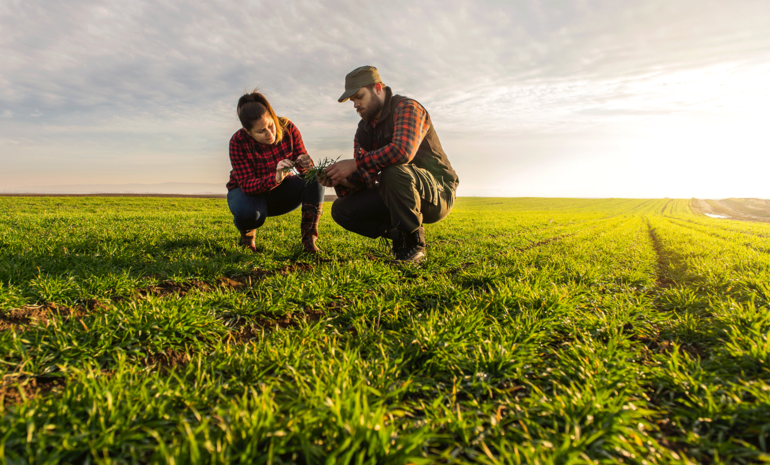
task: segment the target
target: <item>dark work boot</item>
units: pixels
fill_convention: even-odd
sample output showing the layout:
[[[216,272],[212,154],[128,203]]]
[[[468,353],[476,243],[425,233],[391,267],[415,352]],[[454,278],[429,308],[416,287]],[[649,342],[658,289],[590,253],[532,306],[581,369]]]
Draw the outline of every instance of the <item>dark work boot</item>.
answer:
[[[391,227],[386,233],[383,237],[391,240],[392,244],[392,252],[396,260],[401,260],[403,255],[406,250],[407,246],[407,235],[401,231],[398,227]]]
[[[396,259],[403,263],[420,263],[426,256],[425,250],[426,246],[424,231],[424,228],[421,226],[410,234],[406,234],[406,247],[401,256]]]
[[[251,230],[240,230],[241,236],[239,241],[239,245],[243,248],[249,248],[252,252],[256,252],[255,238],[256,228]]]

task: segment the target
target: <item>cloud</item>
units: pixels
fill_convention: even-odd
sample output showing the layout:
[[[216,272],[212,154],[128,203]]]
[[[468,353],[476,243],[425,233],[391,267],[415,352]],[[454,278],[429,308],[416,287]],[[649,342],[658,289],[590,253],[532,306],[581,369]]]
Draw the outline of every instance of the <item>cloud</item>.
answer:
[[[15,177],[34,166],[34,157],[61,151],[61,142],[108,157],[130,157],[129,146],[155,153],[177,153],[208,151],[210,157],[223,157],[228,137],[239,126],[233,110],[240,93],[258,86],[267,94],[277,111],[298,123],[311,153],[324,156],[348,155],[357,118],[349,104],[337,104],[346,72],[363,64],[374,64],[396,92],[415,97],[428,108],[443,140],[471,135],[503,136],[600,134],[624,124],[637,127],[662,121],[752,115],[770,96],[766,79],[770,45],[770,3],[763,0],[701,0],[622,2],[607,0],[514,2],[455,0],[396,1],[388,3],[347,0],[300,0],[289,2],[118,1],[96,0],[57,2],[27,0],[0,2],[0,55],[4,56],[0,76],[1,140],[22,141],[30,165],[15,165]],[[225,176],[208,167],[194,176]],[[460,152],[453,157],[474,157],[472,152]]]

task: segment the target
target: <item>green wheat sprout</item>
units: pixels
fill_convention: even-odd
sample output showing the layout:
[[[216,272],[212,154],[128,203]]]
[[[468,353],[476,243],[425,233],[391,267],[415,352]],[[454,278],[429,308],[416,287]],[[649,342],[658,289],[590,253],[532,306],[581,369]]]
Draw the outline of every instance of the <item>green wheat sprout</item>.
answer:
[[[298,176],[304,180],[308,184],[316,180],[323,180],[326,176],[325,169],[329,167],[338,161],[340,157],[335,158],[337,159],[323,158],[319,163],[308,170],[304,175],[298,172],[294,166],[282,169],[281,171]]]
[[[338,157],[335,159],[325,158],[321,160],[314,166],[308,170],[305,174],[301,176],[306,182],[306,183],[310,183],[316,180],[322,181],[326,176],[325,169],[336,163],[340,157]]]

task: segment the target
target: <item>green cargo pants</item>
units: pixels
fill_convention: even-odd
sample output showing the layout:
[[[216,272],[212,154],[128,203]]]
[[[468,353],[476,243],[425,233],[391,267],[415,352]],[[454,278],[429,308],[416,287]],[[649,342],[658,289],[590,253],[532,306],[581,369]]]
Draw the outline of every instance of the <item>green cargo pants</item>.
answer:
[[[406,233],[411,233],[425,223],[435,223],[445,218],[451,211],[455,198],[455,192],[439,184],[430,172],[411,164],[386,166],[380,173],[377,187],[362,190],[343,198],[337,198],[333,204],[331,213],[334,220],[345,229],[370,238],[376,238],[384,235],[386,231],[392,227],[397,227]]]

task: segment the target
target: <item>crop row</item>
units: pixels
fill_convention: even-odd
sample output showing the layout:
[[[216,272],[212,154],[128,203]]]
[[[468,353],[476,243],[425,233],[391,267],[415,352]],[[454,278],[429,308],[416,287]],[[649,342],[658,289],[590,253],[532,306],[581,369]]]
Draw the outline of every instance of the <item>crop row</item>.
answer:
[[[661,215],[688,218],[687,200],[462,199],[448,220],[428,227],[429,260],[418,268],[389,265],[381,247],[348,234],[327,221],[322,227],[323,260],[313,260],[299,253],[295,213],[274,220],[260,230],[261,252],[254,256],[236,249],[226,214],[210,208],[177,213],[164,202],[127,201],[121,214],[101,214],[98,203],[84,201],[91,213],[73,209],[69,203],[37,217],[18,211],[1,220],[0,302],[7,320],[11,310],[39,305],[50,310],[38,320],[17,321],[0,333],[4,391],[21,397],[3,407],[0,431],[7,461],[30,462],[58,461],[225,462],[515,463],[583,461],[676,462],[689,460],[759,460],[766,452],[767,359],[755,330],[766,332],[766,302],[761,285],[767,255]]]

